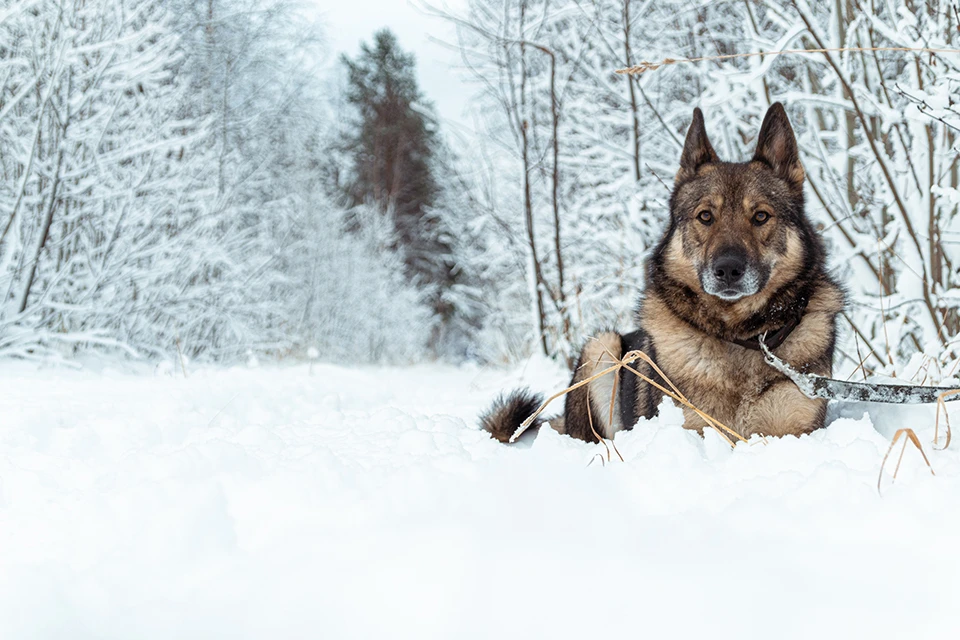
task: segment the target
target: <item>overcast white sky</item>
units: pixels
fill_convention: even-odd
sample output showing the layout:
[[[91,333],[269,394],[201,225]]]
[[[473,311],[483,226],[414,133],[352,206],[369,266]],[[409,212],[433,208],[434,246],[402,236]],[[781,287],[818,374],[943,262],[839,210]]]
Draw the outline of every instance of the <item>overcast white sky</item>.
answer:
[[[435,103],[442,119],[463,122],[462,112],[473,88],[461,83],[460,74],[449,67],[458,62],[457,54],[429,40],[428,35],[449,42],[455,41],[452,28],[441,20],[423,15],[406,0],[314,0],[318,5],[334,58],[342,52],[352,56],[358,53],[361,41],[369,41],[376,30],[386,26],[394,31],[402,48],[416,55],[421,89],[425,96]],[[436,6],[445,5],[452,9],[463,9],[468,0],[428,0]]]

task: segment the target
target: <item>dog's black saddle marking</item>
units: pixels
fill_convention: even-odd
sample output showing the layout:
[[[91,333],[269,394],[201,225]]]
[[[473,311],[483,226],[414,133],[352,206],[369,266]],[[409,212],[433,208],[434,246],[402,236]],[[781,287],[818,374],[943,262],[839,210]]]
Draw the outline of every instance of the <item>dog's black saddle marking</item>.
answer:
[[[802,312],[798,312],[788,320],[786,324],[775,332],[769,335],[765,332],[748,339],[734,339],[732,342],[742,347],[757,351],[761,351],[760,341],[761,337],[768,349],[773,350],[780,346],[798,326],[802,319]]]

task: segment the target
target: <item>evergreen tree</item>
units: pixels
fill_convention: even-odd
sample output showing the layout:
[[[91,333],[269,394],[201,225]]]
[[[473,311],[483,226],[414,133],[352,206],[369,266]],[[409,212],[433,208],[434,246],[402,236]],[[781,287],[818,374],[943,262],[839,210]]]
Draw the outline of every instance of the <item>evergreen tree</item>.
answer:
[[[392,220],[397,244],[403,255],[408,277],[429,288],[434,309],[445,321],[454,313],[444,294],[454,283],[455,277],[450,245],[434,207],[441,192],[433,170],[439,142],[435,126],[436,120],[432,105],[424,99],[418,86],[414,56],[401,50],[394,34],[388,28],[375,33],[372,46],[363,42],[359,56],[353,60],[343,55],[342,61],[348,71],[346,99],[355,110],[356,120],[345,135],[344,146],[352,165],[352,173],[345,185],[350,205],[370,204]]]

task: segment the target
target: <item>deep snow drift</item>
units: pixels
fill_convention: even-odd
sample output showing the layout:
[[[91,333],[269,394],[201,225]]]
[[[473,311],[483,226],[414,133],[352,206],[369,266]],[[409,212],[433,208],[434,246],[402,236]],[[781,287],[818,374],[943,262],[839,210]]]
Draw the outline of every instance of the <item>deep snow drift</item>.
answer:
[[[596,637],[812,638],[955,638],[960,625],[960,458],[957,440],[948,452],[932,450],[933,408],[845,409],[830,427],[811,436],[728,447],[712,433],[704,439],[679,427],[680,411],[666,407],[658,420],[617,436],[616,443],[627,462],[599,463],[600,446],[576,442],[544,428],[530,446],[505,447],[476,429],[475,415],[499,390],[522,382],[543,391],[563,388],[567,374],[536,361],[513,373],[465,368],[293,367],[173,372],[135,374],[103,369],[76,371],[4,363],[0,371],[0,639],[383,638]],[[898,479],[877,495],[878,468],[894,430],[916,428],[937,475],[932,477],[916,451],[908,448]]]

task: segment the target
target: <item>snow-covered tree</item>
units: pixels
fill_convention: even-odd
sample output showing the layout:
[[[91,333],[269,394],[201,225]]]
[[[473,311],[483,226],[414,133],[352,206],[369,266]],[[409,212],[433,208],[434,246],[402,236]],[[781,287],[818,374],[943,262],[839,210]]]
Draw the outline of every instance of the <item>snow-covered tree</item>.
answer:
[[[343,230],[345,212],[324,196],[318,168],[325,152],[326,97],[316,68],[320,59],[315,28],[298,5],[285,0],[187,1],[129,0],[39,0],[11,5],[0,12],[0,271],[0,353],[23,355],[98,345],[153,356],[177,352],[219,359],[239,357],[250,349],[280,354],[311,346],[324,348],[331,358],[345,355],[336,345],[350,344],[355,359],[422,357],[426,340],[420,291],[394,274],[397,259],[374,228],[361,237],[348,237]],[[397,336],[392,327],[377,321],[389,310],[414,325],[389,353],[378,346]],[[322,292],[340,287],[336,301]],[[350,325],[359,333],[344,336]],[[356,267],[366,260],[367,273]]]
[[[953,242],[958,208],[957,76],[958,14],[953,3],[859,3],[805,0],[786,4],[764,0],[692,3],[669,0],[471,0],[466,11],[449,13],[424,0],[420,6],[456,25],[463,66],[477,84],[476,115],[481,133],[471,146],[470,165],[489,168],[499,201],[486,200],[494,223],[477,224],[489,249],[475,258],[508,295],[492,318],[500,328],[524,329],[525,343],[547,352],[570,355],[567,335],[584,336],[602,325],[628,325],[632,298],[642,287],[641,257],[665,220],[667,198],[693,105],[704,108],[718,152],[731,160],[749,158],[763,114],[773,101],[785,102],[799,135],[808,176],[808,202],[831,245],[839,277],[850,285],[852,304],[842,321],[841,357],[853,368],[866,356],[869,369],[904,370],[900,363],[918,353],[942,367],[956,358],[958,256]],[[613,70],[641,62],[706,57],[701,62],[669,64],[637,76],[614,75]],[[801,54],[722,57],[787,49],[811,50]],[[827,47],[856,50],[820,52]]]

